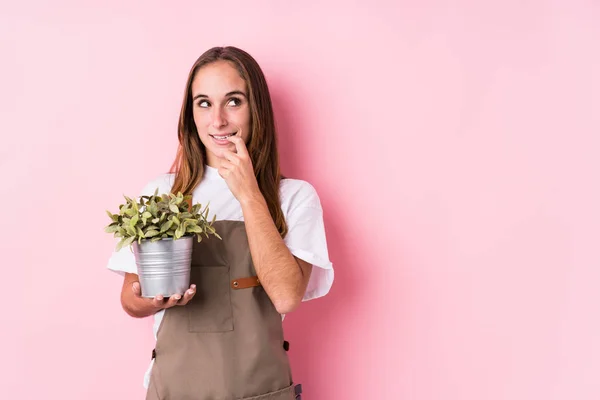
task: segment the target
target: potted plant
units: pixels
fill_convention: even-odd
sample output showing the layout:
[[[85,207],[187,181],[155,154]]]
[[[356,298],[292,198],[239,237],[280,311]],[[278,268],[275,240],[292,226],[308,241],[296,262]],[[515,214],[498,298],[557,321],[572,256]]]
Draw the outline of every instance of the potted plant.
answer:
[[[126,203],[120,205],[118,214],[107,213],[112,221],[104,230],[121,239],[116,246],[117,251],[129,245],[134,254],[143,297],[154,297],[160,294],[166,297],[176,294],[183,294],[190,285],[191,259],[194,235],[200,243],[203,235],[208,238],[210,234],[221,239],[212,225],[216,219],[216,214],[210,223],[207,219],[209,209],[208,204],[203,210],[201,204],[191,205],[192,195],[187,195],[170,193],[158,195],[158,189],[150,196],[140,196],[138,201],[124,195]]]

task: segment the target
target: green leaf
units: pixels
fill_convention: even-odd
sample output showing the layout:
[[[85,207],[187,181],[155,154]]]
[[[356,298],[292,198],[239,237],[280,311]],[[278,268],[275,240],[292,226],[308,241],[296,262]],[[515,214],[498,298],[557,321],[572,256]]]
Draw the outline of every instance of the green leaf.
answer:
[[[170,210],[174,213],[179,213],[179,208],[174,204],[170,204],[169,207]]]
[[[178,216],[173,216],[171,220],[172,221],[177,225],[180,225],[181,222],[180,221],[177,217]]]
[[[113,222],[117,222],[119,217],[119,215],[115,215],[111,213],[109,212],[111,211],[106,210],[106,212]]]
[[[135,239],[135,237],[130,237],[125,239],[125,238],[120,241],[119,242],[116,247],[116,251],[118,251],[122,249],[124,247],[131,245]]]
[[[150,238],[155,236],[159,234],[160,233],[156,230],[148,230],[150,231],[146,232],[145,236],[146,238]]]
[[[174,237],[176,238],[174,239],[178,239],[182,237],[184,233],[185,229],[183,224],[176,229]]]
[[[138,221],[139,221],[139,217],[136,213],[136,215],[134,215],[130,222],[130,225],[133,227],[135,227]]]
[[[170,229],[173,224],[173,222],[174,221],[170,220],[162,224],[160,228],[160,233],[163,233]]]
[[[135,239],[135,237],[133,236],[128,238],[125,241],[123,246],[128,246],[132,244]]]
[[[121,239],[123,240],[120,240],[117,244],[115,249],[117,252],[121,250],[123,246],[124,240],[126,239]]]
[[[136,232],[134,228],[130,225],[126,225],[125,228],[126,232],[131,235],[134,236],[136,235]]]
[[[202,233],[203,231],[203,230],[200,226],[194,225],[188,227],[187,231],[193,233]]]
[[[181,225],[182,229],[182,234],[185,234],[187,232],[187,228],[189,224],[189,222],[185,220],[184,220]]]
[[[110,233],[118,232],[119,226],[115,223],[114,223],[106,227],[105,228],[105,232]]]

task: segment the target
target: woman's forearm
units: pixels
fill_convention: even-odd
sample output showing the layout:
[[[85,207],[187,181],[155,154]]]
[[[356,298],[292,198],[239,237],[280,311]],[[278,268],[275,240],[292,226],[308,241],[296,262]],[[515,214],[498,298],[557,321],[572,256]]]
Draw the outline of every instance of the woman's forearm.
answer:
[[[251,255],[259,280],[279,313],[284,314],[290,312],[300,304],[306,287],[307,281],[301,268],[281,237],[270,215],[267,204],[262,195],[257,195],[241,202]]]

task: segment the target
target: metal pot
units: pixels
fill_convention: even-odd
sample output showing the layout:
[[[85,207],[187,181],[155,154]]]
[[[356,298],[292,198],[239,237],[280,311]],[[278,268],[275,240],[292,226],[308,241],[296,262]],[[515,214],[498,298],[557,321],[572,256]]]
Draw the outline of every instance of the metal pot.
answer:
[[[182,295],[190,287],[190,277],[193,242],[194,236],[186,236],[179,239],[166,238],[153,242],[149,240],[142,240],[140,244],[132,242],[143,297],[152,298],[158,295],[166,297],[176,294]]]

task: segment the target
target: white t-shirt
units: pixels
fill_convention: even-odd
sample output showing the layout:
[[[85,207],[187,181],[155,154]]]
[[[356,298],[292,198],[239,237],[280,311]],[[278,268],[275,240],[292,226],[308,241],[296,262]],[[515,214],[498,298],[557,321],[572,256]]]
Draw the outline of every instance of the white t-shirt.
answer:
[[[288,232],[284,240],[288,248],[293,255],[313,265],[312,271],[303,302],[327,295],[334,280],[333,266],[329,259],[320,200],[314,188],[306,181],[291,179],[283,179],[280,185],[280,196],[281,206],[288,228]],[[210,201],[208,221],[216,214],[218,220],[227,220],[244,221],[241,206],[216,168],[205,166],[205,174],[202,180],[192,193],[192,204],[201,203],[203,209]],[[138,273],[134,256],[128,246],[111,255],[107,267],[123,276],[125,272]],[[159,194],[170,192],[174,181],[175,174],[163,174],[146,185],[140,195],[152,195],[157,187]],[[155,338],[165,310],[157,312],[154,316],[153,330]],[[148,388],[153,359],[144,378],[144,387]]]

